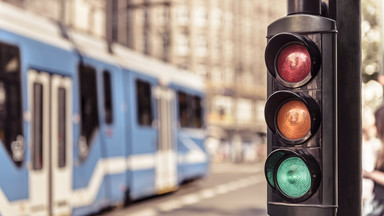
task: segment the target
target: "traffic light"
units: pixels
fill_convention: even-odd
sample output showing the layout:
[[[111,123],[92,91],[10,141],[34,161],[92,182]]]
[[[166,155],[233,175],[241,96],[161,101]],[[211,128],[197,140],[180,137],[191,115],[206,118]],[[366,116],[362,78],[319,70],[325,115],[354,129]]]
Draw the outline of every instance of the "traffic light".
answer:
[[[337,207],[337,144],[336,65],[336,39],[337,35],[336,24],[334,20],[321,16],[321,2],[288,0],[288,15],[274,22],[268,26],[268,42],[265,52],[265,60],[268,71],[267,89],[268,97],[265,108],[265,118],[268,128],[268,157],[265,164],[265,174],[268,185],[268,214],[272,216],[300,216],[304,215],[317,216],[327,216],[336,215]]]

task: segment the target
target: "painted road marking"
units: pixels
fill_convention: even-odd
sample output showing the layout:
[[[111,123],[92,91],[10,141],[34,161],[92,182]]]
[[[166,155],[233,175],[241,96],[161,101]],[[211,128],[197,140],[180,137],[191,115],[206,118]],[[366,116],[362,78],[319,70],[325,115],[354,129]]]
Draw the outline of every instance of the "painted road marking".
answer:
[[[214,197],[220,195],[228,193],[237,190],[261,183],[265,181],[264,175],[258,174],[259,175],[254,175],[243,178],[225,183],[211,188],[201,190],[194,193],[185,195],[177,198],[177,200],[173,200],[165,201],[151,208],[135,212],[129,212],[129,216],[155,216],[164,215],[165,212],[173,211],[173,210],[182,208],[185,206],[194,204]]]
[[[170,200],[158,205],[157,208],[161,211],[166,212],[174,210],[178,208],[182,205],[180,201],[181,200]]]
[[[233,166],[229,164],[225,164],[221,165],[217,165],[213,167],[212,166],[211,173],[221,174],[219,173],[258,173],[264,171],[264,167],[262,164],[258,164],[254,166],[249,166],[243,167]]]
[[[129,213],[129,216],[157,216],[158,214],[158,213],[155,209],[151,208],[152,209],[147,209],[139,211],[133,213]]]

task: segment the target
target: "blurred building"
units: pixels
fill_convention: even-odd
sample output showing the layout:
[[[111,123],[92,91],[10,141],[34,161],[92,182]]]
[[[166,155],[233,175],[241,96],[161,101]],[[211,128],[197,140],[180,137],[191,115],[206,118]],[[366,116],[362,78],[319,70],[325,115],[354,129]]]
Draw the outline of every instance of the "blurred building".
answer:
[[[78,31],[84,32],[98,37],[105,38],[106,32],[106,23],[105,0],[0,0],[21,8],[33,13],[45,16],[66,26],[67,27],[75,29]]]
[[[218,138],[229,141],[236,140],[250,141],[258,134],[266,132],[266,128],[263,111],[266,98],[266,70],[264,62],[264,52],[266,44],[266,35],[267,25],[274,20],[286,15],[286,1],[278,0],[263,1],[251,0],[0,0],[48,17],[68,27],[114,42],[121,43],[135,50],[198,74],[206,79],[208,93],[207,106],[207,116],[210,133]]]
[[[211,132],[224,139],[231,139],[236,133],[244,139],[249,139],[256,134],[266,132],[263,113],[266,96],[266,71],[264,61],[264,51],[266,44],[266,32],[268,23],[279,17],[286,15],[286,1],[276,0],[266,1],[244,0],[109,0],[107,4],[107,40],[123,44],[137,51],[188,70],[205,78],[208,86],[208,108],[207,117]]]

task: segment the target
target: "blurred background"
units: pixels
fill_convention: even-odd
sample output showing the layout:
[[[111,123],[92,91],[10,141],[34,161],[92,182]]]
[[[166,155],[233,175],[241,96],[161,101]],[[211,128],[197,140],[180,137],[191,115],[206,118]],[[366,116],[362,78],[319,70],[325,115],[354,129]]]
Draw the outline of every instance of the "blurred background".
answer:
[[[263,1],[243,0],[95,0],[1,0],[18,7],[61,22],[68,27],[106,40],[124,45],[135,51],[163,61],[201,76],[205,80],[207,88],[207,117],[209,136],[209,145],[214,157],[214,161],[256,160],[263,155],[264,150],[251,152],[235,159],[229,154],[232,143],[241,142],[244,149],[262,147],[265,143],[266,128],[263,111],[266,99],[266,72],[264,60],[264,51],[266,44],[266,33],[267,25],[278,18],[286,15],[286,2],[279,0]]]
[[[238,215],[241,209],[250,208],[250,212],[242,212],[242,215],[265,215],[266,183],[258,180],[254,175],[259,175],[263,178],[263,166],[266,156],[266,125],[264,119],[264,107],[266,99],[266,71],[264,59],[267,25],[286,14],[286,1],[278,0],[261,1],[255,0],[0,0],[22,9],[48,18],[58,22],[66,27],[112,43],[118,43],[134,51],[162,61],[202,77],[206,86],[205,114],[207,125],[206,147],[211,155],[212,175],[201,182],[192,184],[170,196],[141,201],[120,212],[108,212],[104,214],[117,215],[133,215],[136,210],[138,215]],[[362,0],[362,21],[361,25],[362,43],[362,102],[363,128],[368,134],[364,139],[369,139],[369,132],[374,123],[373,112],[382,104],[384,79],[383,66],[383,0]],[[224,192],[228,197],[210,205],[218,207],[199,211],[188,209],[183,212],[154,213],[148,210],[148,206],[161,204],[162,200],[177,199],[211,184],[211,187],[244,178],[253,178],[255,183],[243,188],[241,193]],[[217,210],[221,208],[226,209],[231,203],[236,206],[233,211]],[[246,207],[234,201],[241,198]],[[256,209],[253,203],[259,203]]]

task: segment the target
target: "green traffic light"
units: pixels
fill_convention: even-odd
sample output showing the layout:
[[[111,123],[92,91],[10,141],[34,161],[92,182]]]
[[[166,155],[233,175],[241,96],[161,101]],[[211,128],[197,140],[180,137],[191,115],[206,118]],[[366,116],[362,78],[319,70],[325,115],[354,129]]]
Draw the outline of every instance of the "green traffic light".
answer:
[[[306,164],[301,158],[297,157],[289,157],[282,162],[278,168],[276,175],[276,180],[279,187],[282,192],[286,195],[293,198],[297,198],[303,196],[308,192],[311,187],[311,175],[309,170]]]
[[[275,188],[274,179],[274,171],[276,166],[279,161],[286,153],[283,151],[277,151],[269,156],[267,161],[266,163],[266,167],[265,171],[267,179],[270,184],[273,188]]]

